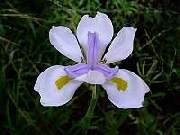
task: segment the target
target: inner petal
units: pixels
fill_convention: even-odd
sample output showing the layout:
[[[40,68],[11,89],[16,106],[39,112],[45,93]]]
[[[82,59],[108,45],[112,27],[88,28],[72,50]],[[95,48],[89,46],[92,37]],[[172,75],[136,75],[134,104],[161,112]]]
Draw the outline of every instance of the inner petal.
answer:
[[[82,75],[74,79],[80,81],[81,81],[92,84],[101,84],[105,83],[106,79],[106,78],[103,73],[93,70],[89,70],[89,72]]]
[[[99,48],[98,44],[99,45],[98,39],[98,35],[94,32],[95,33],[88,32],[88,51],[87,62],[90,66],[92,70],[93,70],[95,66],[98,62],[98,58]]]

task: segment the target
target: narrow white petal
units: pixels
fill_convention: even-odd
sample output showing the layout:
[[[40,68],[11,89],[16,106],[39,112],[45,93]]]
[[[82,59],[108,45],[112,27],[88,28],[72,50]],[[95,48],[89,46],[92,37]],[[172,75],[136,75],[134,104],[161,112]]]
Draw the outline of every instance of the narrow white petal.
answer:
[[[128,85],[127,89],[124,91],[119,91],[117,88],[116,84],[111,82],[112,81],[107,82],[103,84],[102,85],[105,90],[106,90],[108,97],[108,98],[113,104],[119,108],[139,108],[143,106],[144,97],[145,93],[149,92],[150,90],[148,86],[146,84],[141,78],[134,73],[124,69],[120,69],[116,77],[118,77],[126,81]]]
[[[61,53],[71,59],[77,62],[81,62],[82,57],[83,57],[81,52],[80,47],[78,44],[76,37],[75,37],[70,29],[66,27],[60,26],[56,27],[52,27],[52,28],[49,33],[49,35],[50,43]]]
[[[104,58],[107,62],[107,63],[111,63],[123,60],[125,59],[132,53],[133,49],[133,45],[136,29],[137,28],[129,27],[123,27],[118,33],[114,40],[113,40],[111,45],[109,46],[108,51],[105,55]]]
[[[55,86],[55,81],[59,79],[59,77],[67,75],[66,74],[64,71],[64,67],[59,65],[55,65],[47,69],[38,76],[36,83],[33,89],[39,93],[41,97],[40,101],[43,106],[61,106],[68,102],[70,100],[71,100],[73,95],[76,90],[76,89],[83,83],[75,80],[72,80],[68,83],[61,89],[57,89],[56,84]]]
[[[111,40],[113,36],[113,26],[111,21],[106,14],[105,14],[98,12],[97,12],[96,16],[93,18],[88,15],[84,15],[81,19],[77,28],[77,36],[81,46],[82,46],[85,51],[86,55],[87,54],[88,46],[88,31],[92,33],[96,32],[96,33],[98,36],[100,44],[100,48],[101,52],[98,54],[100,55],[99,58],[103,54],[107,46]]]
[[[75,79],[76,80],[81,81],[92,84],[102,84],[106,81],[106,77],[101,73],[97,71],[94,71],[90,70],[89,72],[80,76]]]

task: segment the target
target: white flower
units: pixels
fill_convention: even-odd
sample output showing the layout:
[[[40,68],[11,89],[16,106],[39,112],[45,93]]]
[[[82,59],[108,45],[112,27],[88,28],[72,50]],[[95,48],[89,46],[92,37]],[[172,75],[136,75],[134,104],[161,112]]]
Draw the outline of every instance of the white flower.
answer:
[[[77,64],[68,66],[55,65],[47,69],[38,76],[34,89],[39,93],[41,97],[40,101],[43,106],[60,106],[66,103],[71,100],[74,93],[79,86],[84,82],[92,84],[100,84],[106,91],[109,99],[113,104],[119,108],[138,108],[143,106],[144,96],[149,90],[149,88],[141,78],[134,73],[124,69],[110,68],[107,64],[115,62],[126,59],[133,51],[133,45],[135,34],[136,29],[132,27],[124,27],[119,31],[117,35],[113,40],[108,49],[107,53],[102,57],[108,45],[112,39],[113,35],[113,26],[111,21],[106,14],[101,13],[97,11],[97,15],[93,18],[89,17],[88,15],[84,15],[81,19],[78,26],[76,34],[77,38],[75,37],[70,29],[62,26],[54,27],[50,30],[49,35],[50,41],[53,46],[61,53],[71,59],[78,63]],[[86,55],[83,58],[82,52]],[[79,47],[78,40],[80,44]],[[82,50],[80,48],[81,45]]]

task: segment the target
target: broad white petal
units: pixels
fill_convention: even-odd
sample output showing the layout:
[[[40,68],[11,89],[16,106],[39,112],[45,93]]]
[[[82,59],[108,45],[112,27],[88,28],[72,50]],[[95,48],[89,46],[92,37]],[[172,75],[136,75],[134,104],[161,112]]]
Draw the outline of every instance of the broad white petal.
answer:
[[[109,81],[104,84],[102,84],[103,87],[106,91],[108,95],[108,99],[116,106],[119,108],[139,108],[143,106],[144,97],[145,93],[149,92],[150,91],[149,88],[143,80],[133,72],[127,71],[129,70],[122,69],[121,68],[116,76],[126,81],[128,86],[126,90],[123,92],[118,90],[116,84]]]
[[[75,37],[70,29],[66,27],[60,26],[56,27],[52,27],[52,28],[49,32],[49,36],[50,42],[58,51],[67,57],[77,62],[81,62],[82,56],[83,58],[80,47],[78,44],[76,37]]]
[[[111,45],[109,46],[108,51],[105,55],[104,58],[107,62],[107,63],[111,63],[115,62],[120,61],[127,58],[132,52],[133,50],[133,45],[136,29],[137,28],[129,27],[123,27],[118,33],[114,40],[113,40]]]
[[[59,79],[61,76],[65,76],[66,74],[64,71],[64,67],[59,65],[55,65],[47,69],[38,76],[36,83],[33,89],[39,93],[41,97],[40,101],[43,106],[59,106],[63,105],[69,101],[70,100],[71,100],[73,95],[76,90],[76,89],[83,83],[75,80],[72,80],[68,83],[61,89],[57,89],[56,84],[55,86],[55,81]]]
[[[100,51],[102,51],[98,54],[100,55],[99,58],[103,54],[107,46],[111,40],[113,36],[113,26],[111,21],[106,14],[105,14],[98,12],[97,12],[96,16],[93,18],[88,15],[84,15],[81,19],[78,25],[77,30],[77,36],[81,46],[82,46],[86,54],[87,54],[88,46],[88,32],[94,33],[94,32],[98,35],[99,41]]]
[[[80,76],[74,79],[80,81],[81,81],[92,84],[103,84],[106,80],[106,76],[105,78],[104,74],[100,73],[102,72],[94,71],[90,70],[89,72]]]

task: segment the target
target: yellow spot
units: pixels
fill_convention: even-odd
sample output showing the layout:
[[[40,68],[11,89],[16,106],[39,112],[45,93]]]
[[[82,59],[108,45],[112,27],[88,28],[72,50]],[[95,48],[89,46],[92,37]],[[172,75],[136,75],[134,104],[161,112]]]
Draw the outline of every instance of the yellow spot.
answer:
[[[62,76],[57,80],[55,81],[56,87],[59,89],[63,88],[64,86],[65,85],[72,79],[68,76]]]
[[[126,81],[122,79],[117,77],[113,77],[111,80],[112,82],[116,84],[119,91],[125,91],[127,89],[128,85]]]

